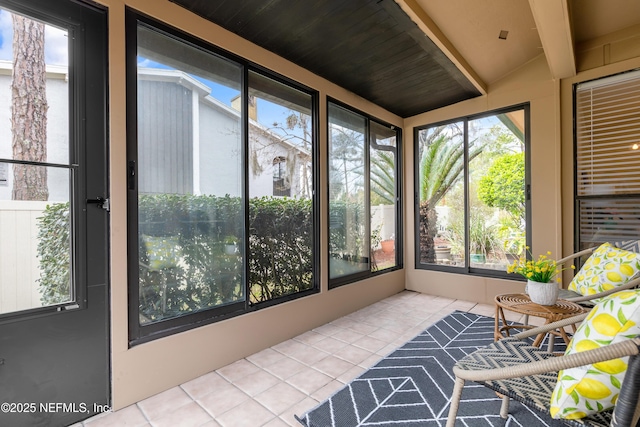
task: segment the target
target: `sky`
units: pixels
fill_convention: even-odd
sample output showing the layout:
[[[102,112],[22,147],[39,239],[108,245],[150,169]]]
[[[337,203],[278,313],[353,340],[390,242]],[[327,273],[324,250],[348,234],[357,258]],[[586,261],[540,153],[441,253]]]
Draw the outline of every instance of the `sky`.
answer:
[[[50,65],[68,65],[68,44],[67,31],[46,24],[45,29],[45,62]],[[12,52],[13,30],[11,13],[6,10],[0,9],[0,61],[12,61]],[[258,121],[269,128],[275,123],[284,123],[288,112],[283,108],[262,100],[258,100]],[[192,76],[211,89],[211,96],[217,99],[226,105],[231,106],[231,99],[238,94],[237,90],[231,89],[196,76]],[[167,66],[141,58],[139,58],[139,66],[168,69]]]
[[[55,65],[62,65],[66,66],[68,63],[68,55],[67,36],[66,31],[47,25],[45,28],[45,63]],[[12,61],[12,35],[13,29],[11,13],[5,10],[0,9],[0,60]]]

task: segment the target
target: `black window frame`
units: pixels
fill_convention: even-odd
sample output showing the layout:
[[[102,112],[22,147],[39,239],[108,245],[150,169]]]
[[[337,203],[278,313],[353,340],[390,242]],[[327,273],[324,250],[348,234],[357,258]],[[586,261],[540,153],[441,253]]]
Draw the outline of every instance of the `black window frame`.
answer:
[[[526,217],[525,236],[526,246],[531,248],[531,196],[530,113],[530,103],[526,102],[493,110],[414,127],[414,215],[415,257],[414,262],[416,270],[436,271],[475,276],[523,281],[526,279],[518,275],[509,274],[505,271],[483,268],[471,267],[469,252],[469,169],[468,152],[469,147],[468,122],[475,120],[519,110],[523,110],[524,114],[525,178],[525,213]],[[419,131],[442,125],[452,124],[456,122],[464,122],[464,173],[465,239],[465,267],[450,266],[439,264],[420,263],[420,208],[420,159],[418,155],[419,149]],[[531,254],[527,253],[527,259]]]
[[[328,275],[329,290],[383,274],[404,268],[403,261],[403,233],[402,210],[403,206],[402,187],[402,129],[398,127],[331,97],[327,96],[326,101],[327,118],[326,122],[327,136],[327,148],[329,143],[330,127],[330,122],[328,114],[330,103],[349,112],[360,116],[365,119],[366,125],[365,157],[366,167],[364,177],[364,191],[367,217],[371,218],[370,185],[370,149],[372,144],[370,123],[374,122],[396,132],[396,154],[395,173],[396,177],[395,186],[396,195],[395,206],[395,265],[386,269],[371,271],[371,253],[368,261],[370,270],[333,278]],[[327,231],[331,225],[330,208],[326,215],[327,224]],[[328,158],[325,170],[328,178],[330,172],[330,162]],[[330,195],[328,190],[325,203],[330,207]],[[327,258],[330,264],[330,245],[327,245]],[[369,219],[366,235],[370,237],[371,232]],[[329,186],[329,180],[327,180],[327,190]],[[330,239],[330,230],[327,238]]]
[[[127,218],[128,278],[128,326],[130,347],[164,337],[296,299],[320,292],[319,209],[318,193],[319,183],[319,92],[316,90],[225,50],[209,42],[152,18],[130,7],[125,7],[127,112]],[[146,26],[152,30],[240,66],[242,70],[241,103],[242,184],[243,222],[245,245],[248,249],[249,223],[249,170],[248,163],[249,127],[249,71],[253,72],[293,88],[310,96],[312,112],[312,181],[313,249],[312,260],[313,287],[309,289],[252,305],[249,299],[249,266],[247,249],[243,261],[243,285],[245,289],[245,297],[243,301],[215,307],[159,321],[146,325],[140,325],[139,318],[138,219],[137,162],[137,129],[138,125],[137,96],[137,29],[139,24]]]

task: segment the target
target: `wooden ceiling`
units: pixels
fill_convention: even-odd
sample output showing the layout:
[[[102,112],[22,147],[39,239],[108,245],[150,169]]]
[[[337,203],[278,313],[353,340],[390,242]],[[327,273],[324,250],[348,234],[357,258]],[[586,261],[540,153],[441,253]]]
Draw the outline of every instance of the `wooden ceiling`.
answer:
[[[407,117],[475,97],[481,94],[459,69],[408,16],[394,0],[330,0],[316,1],[266,0],[170,0],[175,3],[268,50],[273,52],[402,117]]]

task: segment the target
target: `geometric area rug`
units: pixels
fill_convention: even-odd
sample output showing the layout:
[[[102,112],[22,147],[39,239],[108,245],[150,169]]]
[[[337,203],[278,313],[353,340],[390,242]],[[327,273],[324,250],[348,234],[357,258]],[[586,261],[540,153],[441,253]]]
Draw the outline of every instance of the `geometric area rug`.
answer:
[[[440,320],[387,356],[350,383],[301,417],[296,417],[304,427],[358,427],[363,426],[414,427],[445,426],[454,382],[452,368],[456,361],[480,347],[493,342],[494,318],[457,311]],[[563,423],[513,400],[510,403],[508,420],[502,419],[499,414],[501,401],[491,389],[467,381],[462,395],[456,426],[473,427],[478,426],[518,426],[535,427],[539,426],[560,427]],[[559,344],[554,350],[563,351]]]

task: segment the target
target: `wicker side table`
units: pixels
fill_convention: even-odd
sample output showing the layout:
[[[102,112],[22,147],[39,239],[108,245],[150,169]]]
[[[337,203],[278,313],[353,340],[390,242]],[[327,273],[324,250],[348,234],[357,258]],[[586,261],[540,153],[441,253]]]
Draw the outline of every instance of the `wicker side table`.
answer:
[[[540,305],[532,302],[527,294],[504,294],[495,296],[496,312],[494,338],[497,340],[510,335],[510,329],[526,329],[535,327],[531,325],[509,325],[505,319],[504,310],[545,319],[547,324],[583,313],[589,310],[577,304],[566,300],[559,299],[555,305],[549,306]],[[567,345],[570,339],[563,328],[550,333],[549,346],[549,351],[553,352],[554,335],[561,336]],[[541,334],[536,337],[533,345],[538,347],[544,338],[545,334]]]

